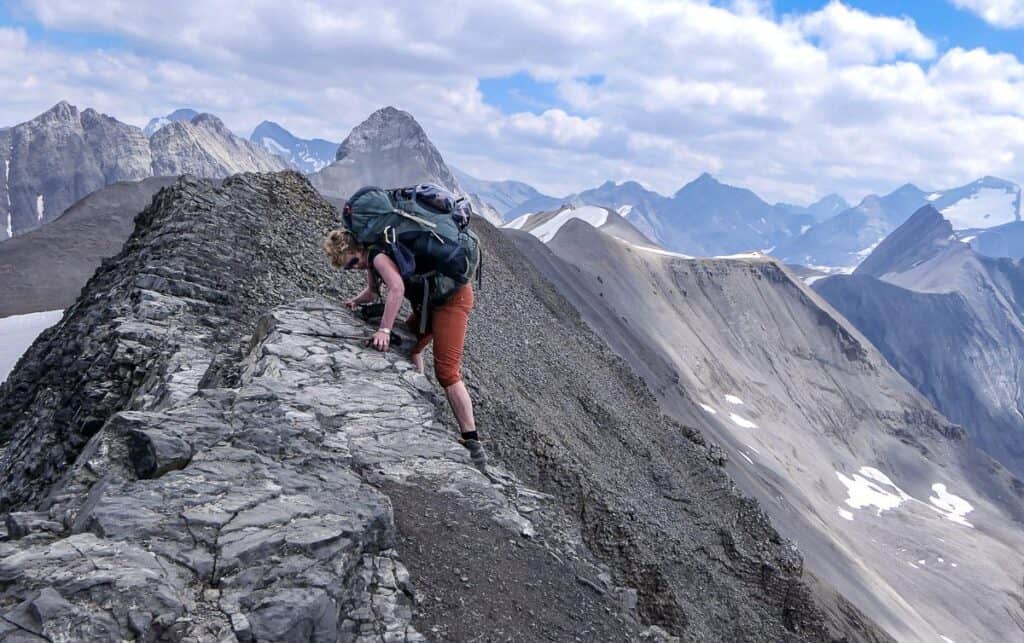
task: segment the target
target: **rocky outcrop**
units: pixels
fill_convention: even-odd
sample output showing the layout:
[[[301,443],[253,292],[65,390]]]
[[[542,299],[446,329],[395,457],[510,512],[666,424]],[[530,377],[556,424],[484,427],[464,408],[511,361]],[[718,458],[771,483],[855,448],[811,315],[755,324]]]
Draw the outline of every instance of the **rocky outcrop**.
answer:
[[[241,172],[254,172],[284,170],[289,167],[286,162],[263,149],[231,133],[218,118],[210,114],[201,114],[188,121],[175,121],[157,130],[150,138],[153,160],[153,174],[160,176],[165,175],[192,174],[203,177],[221,177]]]
[[[0,391],[0,497],[7,514],[7,541],[0,545],[0,600],[6,637],[121,639],[361,640],[471,639],[486,634],[542,639],[665,640],[661,629],[696,639],[828,640],[827,625],[801,582],[801,557],[770,525],[755,503],[740,496],[722,468],[723,453],[693,431],[661,416],[647,388],[581,322],[565,301],[493,227],[478,223],[488,260],[468,345],[466,374],[495,463],[487,477],[471,467],[428,383],[398,354],[381,355],[365,347],[368,329],[319,295],[358,289],[358,276],[329,273],[316,242],[337,214],[298,173],[230,177],[221,187],[187,178],[158,194],[118,256],[104,263],[61,322],[38,340]],[[865,627],[839,630],[866,639]]]
[[[92,436],[114,412],[131,406],[134,399],[163,377],[198,380],[225,355],[235,355],[258,319],[269,307],[322,290],[331,282],[327,267],[307,259],[323,229],[333,223],[336,213],[314,193],[300,174],[289,173],[260,177],[241,175],[225,181],[224,188],[186,177],[176,188],[161,191],[136,220],[136,233],[117,256],[104,262],[58,325],[45,333],[3,385],[0,409],[0,439],[6,445],[0,456],[0,468],[6,481],[0,492],[0,504],[8,509],[38,502]],[[182,327],[197,327],[200,344],[182,344],[180,352],[173,350]]]
[[[390,107],[385,107],[375,112],[353,130],[338,148],[335,162],[311,177],[312,184],[326,196],[345,199],[361,187],[368,184],[384,187],[400,187],[425,182],[435,183],[457,193],[461,193],[458,183],[441,156],[422,128],[409,113]]]
[[[120,181],[141,179],[151,175],[149,144],[139,129],[88,109],[80,113],[74,106],[62,101],[38,117],[0,132],[0,162],[4,167],[3,180],[0,184],[0,238],[5,238],[37,227],[58,217],[67,208],[84,196],[110,183]]]
[[[172,126],[161,128],[152,139],[147,139],[140,129],[90,109],[82,110],[62,101],[43,114],[29,121],[0,131],[0,162],[4,167],[0,186],[0,240],[26,232],[58,218],[67,208],[98,189],[116,182],[141,180],[147,177],[188,173],[211,178],[222,178],[237,172],[282,170],[287,168],[286,162],[233,135],[214,115],[200,114],[188,121],[175,121]]]
[[[480,514],[488,519],[492,529],[505,533],[501,547],[512,552],[525,546],[516,542],[538,532],[501,490],[470,465],[466,454],[434,420],[434,406],[422,392],[431,387],[403,356],[379,354],[365,347],[370,330],[338,305],[321,300],[303,300],[275,310],[261,321],[235,388],[199,388],[191,380],[165,381],[163,396],[179,403],[146,405],[114,415],[90,441],[43,512],[10,514],[0,570],[6,639],[29,632],[51,638],[103,640],[221,640],[232,635],[243,641],[424,640],[414,625],[414,602],[434,599],[417,595],[415,581],[401,561],[391,496],[426,488],[460,508],[459,518]],[[610,638],[635,637],[637,628],[603,614],[590,626]],[[600,611],[615,604],[601,588],[584,596],[579,608]],[[536,499],[519,498],[522,507],[536,508]]]

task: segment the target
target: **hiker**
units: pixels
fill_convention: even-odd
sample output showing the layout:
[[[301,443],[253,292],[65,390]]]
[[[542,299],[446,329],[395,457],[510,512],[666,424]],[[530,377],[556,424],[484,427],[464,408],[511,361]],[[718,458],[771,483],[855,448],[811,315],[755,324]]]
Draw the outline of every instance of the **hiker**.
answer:
[[[470,280],[479,263],[475,234],[472,238],[473,262],[460,253],[462,274],[453,279],[439,272],[446,267],[436,257],[436,243],[418,241],[412,233],[403,234],[408,243],[399,242],[397,233],[385,231],[382,242],[361,243],[350,229],[331,230],[322,244],[332,266],[348,270],[366,269],[367,285],[357,296],[344,303],[350,309],[380,299],[380,285],[387,286],[384,309],[378,330],[373,335],[372,344],[379,351],[389,350],[392,331],[404,298],[409,299],[413,312],[405,323],[418,337],[411,351],[411,359],[418,372],[424,372],[423,350],[432,342],[434,346],[434,372],[445,393],[460,428],[460,443],[467,448],[474,464],[482,469],[486,466],[487,456],[476,430],[471,398],[461,375],[461,363],[470,312],[474,303],[474,292]],[[349,202],[357,201],[361,190]],[[433,238],[443,239],[432,230]],[[346,205],[346,213],[350,212],[352,205]]]

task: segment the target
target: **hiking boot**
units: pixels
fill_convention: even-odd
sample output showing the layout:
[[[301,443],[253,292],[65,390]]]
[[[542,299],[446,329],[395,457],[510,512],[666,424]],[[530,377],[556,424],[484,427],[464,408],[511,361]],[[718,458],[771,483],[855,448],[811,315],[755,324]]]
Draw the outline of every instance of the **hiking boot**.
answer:
[[[473,439],[465,440],[460,439],[460,443],[469,451],[471,460],[476,467],[482,470],[486,467],[488,460],[485,450],[481,442]]]

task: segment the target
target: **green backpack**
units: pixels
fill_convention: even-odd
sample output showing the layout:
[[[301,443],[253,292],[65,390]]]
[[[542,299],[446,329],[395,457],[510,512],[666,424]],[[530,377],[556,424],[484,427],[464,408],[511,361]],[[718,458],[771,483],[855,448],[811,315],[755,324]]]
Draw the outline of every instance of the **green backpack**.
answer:
[[[369,186],[360,189],[349,198],[343,209],[343,222],[357,242],[367,245],[386,244],[404,279],[425,283],[424,302],[436,305],[443,303],[458,289],[475,278],[480,282],[482,278],[482,259],[479,238],[468,227],[472,217],[472,210],[467,198],[457,198],[445,189],[431,184],[423,184],[412,187],[393,189],[385,189]],[[436,269],[427,273],[416,273],[416,257],[430,259]]]

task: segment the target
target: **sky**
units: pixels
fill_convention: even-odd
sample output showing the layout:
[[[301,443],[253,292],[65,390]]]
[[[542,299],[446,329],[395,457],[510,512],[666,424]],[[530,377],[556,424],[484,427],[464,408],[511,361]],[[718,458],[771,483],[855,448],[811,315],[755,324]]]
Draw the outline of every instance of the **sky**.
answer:
[[[853,201],[912,182],[925,189],[953,187],[990,174],[1024,183],[1024,0],[643,0],[403,1],[177,0],[172,4],[129,0],[0,0],[0,126],[26,121],[63,99],[83,109],[89,106],[137,126],[182,106],[215,113],[232,129],[246,136],[263,119],[276,121],[297,135],[338,141],[374,110],[389,104],[413,113],[449,163],[482,179],[521,179],[550,194],[563,195],[610,181],[634,180],[668,195],[706,170],[726,182],[751,188],[770,201],[809,202],[834,191]]]

